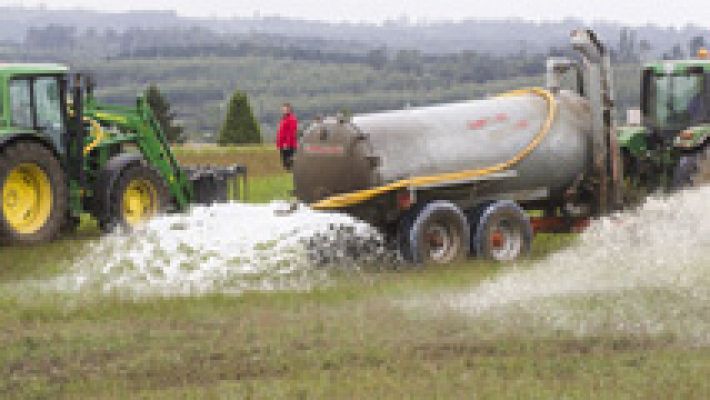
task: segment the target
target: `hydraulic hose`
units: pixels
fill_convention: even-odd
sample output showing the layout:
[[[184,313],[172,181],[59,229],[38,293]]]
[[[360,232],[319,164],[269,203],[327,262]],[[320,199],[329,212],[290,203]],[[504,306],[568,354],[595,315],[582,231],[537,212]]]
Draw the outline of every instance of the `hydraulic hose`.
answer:
[[[501,172],[511,168],[529,156],[540,144],[550,131],[555,120],[557,112],[557,104],[554,95],[546,89],[536,87],[515,90],[499,95],[499,97],[512,97],[532,94],[543,98],[547,105],[547,117],[538,132],[527,146],[508,160],[489,167],[472,170],[466,170],[429,176],[414,177],[396,181],[385,185],[332,196],[309,205],[314,209],[320,210],[345,208],[357,205],[389,192],[405,188],[414,188],[429,185],[469,179]]]
[[[87,155],[103,141],[106,135],[103,128],[96,120],[92,119],[88,119],[91,126],[91,136],[95,139],[83,148],[83,153],[85,157]]]

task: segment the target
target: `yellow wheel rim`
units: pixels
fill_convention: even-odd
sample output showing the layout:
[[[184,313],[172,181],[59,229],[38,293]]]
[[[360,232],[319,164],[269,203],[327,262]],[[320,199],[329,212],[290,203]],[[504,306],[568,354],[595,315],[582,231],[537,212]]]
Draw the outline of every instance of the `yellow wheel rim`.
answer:
[[[4,219],[15,232],[26,235],[35,233],[42,229],[50,218],[52,207],[52,188],[47,174],[36,164],[28,163],[23,163],[11,170],[7,176],[2,188],[2,210]]]
[[[122,206],[123,218],[130,226],[136,226],[148,220],[156,215],[159,207],[157,193],[155,187],[150,181],[142,179],[137,179],[130,182],[126,188],[123,195],[123,202]]]

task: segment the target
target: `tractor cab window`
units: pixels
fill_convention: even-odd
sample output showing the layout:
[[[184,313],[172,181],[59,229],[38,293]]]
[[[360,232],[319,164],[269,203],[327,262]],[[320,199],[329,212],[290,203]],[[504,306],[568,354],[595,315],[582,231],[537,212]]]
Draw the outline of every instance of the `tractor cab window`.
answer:
[[[59,132],[63,131],[63,122],[61,106],[59,82],[56,78],[44,77],[34,79],[34,93],[37,118],[37,128],[44,131]]]
[[[11,125],[18,127],[29,128],[33,128],[32,107],[30,81],[23,79],[21,80],[12,80],[9,84],[11,113]]]
[[[708,112],[710,106],[707,102],[704,90],[704,79],[702,74],[675,74],[673,75],[656,75],[652,81],[650,91],[652,98],[651,102],[652,112],[652,121],[657,128],[664,130],[676,130],[683,129],[693,124],[707,121],[710,116]]]

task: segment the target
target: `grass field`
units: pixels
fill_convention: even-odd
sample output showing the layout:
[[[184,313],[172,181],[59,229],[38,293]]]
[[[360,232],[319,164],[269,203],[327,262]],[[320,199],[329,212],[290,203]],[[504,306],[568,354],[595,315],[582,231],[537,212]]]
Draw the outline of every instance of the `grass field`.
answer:
[[[398,306],[396,300],[463,290],[498,275],[508,267],[472,261],[461,265],[338,273],[334,285],[307,292],[257,292],[234,296],[214,294],[200,297],[135,299],[93,294],[60,294],[32,289],[28,282],[53,277],[70,267],[72,262],[86,252],[99,235],[88,219],[78,234],[41,247],[0,249],[0,398],[123,398],[348,399],[402,398],[425,399],[477,398],[574,399],[603,398],[644,399],[698,399],[710,397],[710,349],[685,345],[668,337],[643,337],[614,334],[578,337],[561,331],[538,332],[509,330],[501,334],[495,321],[484,324],[449,312],[417,313]],[[265,163],[252,177],[253,202],[285,197],[290,189],[288,175]],[[269,150],[179,149],[182,160],[218,160],[260,164],[262,152],[273,160]],[[539,236],[534,246],[534,258],[542,258],[575,240],[574,236]]]
[[[241,147],[229,146],[222,147],[203,145],[192,145],[178,146],[174,147],[174,151],[177,158],[180,163],[186,165],[203,165],[226,166],[233,164],[240,164],[246,166],[251,176],[258,177],[283,174],[283,169],[280,163],[279,154],[273,145],[266,144],[264,145],[242,146]]]
[[[471,322],[452,316],[417,318],[390,304],[390,298],[461,289],[498,273],[501,267],[476,263],[462,265],[343,276],[335,287],[304,293],[254,293],[236,297],[219,295],[192,298],[128,301],[110,297],[83,298],[66,295],[0,296],[0,366],[0,398],[306,398],[638,398],[704,398],[709,392],[710,352],[703,348],[688,348],[663,339],[642,339],[619,336],[579,338],[563,334],[543,336],[510,331],[509,336],[495,337]],[[51,256],[77,250],[73,242],[61,242],[48,247],[46,257],[24,255],[33,266],[28,270],[2,271],[6,288],[16,281],[57,273]]]

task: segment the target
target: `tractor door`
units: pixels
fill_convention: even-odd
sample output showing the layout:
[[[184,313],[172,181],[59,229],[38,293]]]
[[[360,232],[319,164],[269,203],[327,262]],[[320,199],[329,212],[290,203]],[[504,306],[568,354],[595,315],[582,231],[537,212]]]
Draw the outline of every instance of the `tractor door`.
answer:
[[[50,139],[59,153],[64,153],[63,138],[66,130],[65,123],[64,98],[61,78],[57,76],[35,76],[33,77],[21,77],[12,79],[9,84],[11,113],[12,117],[11,123],[13,127],[31,129]]]

